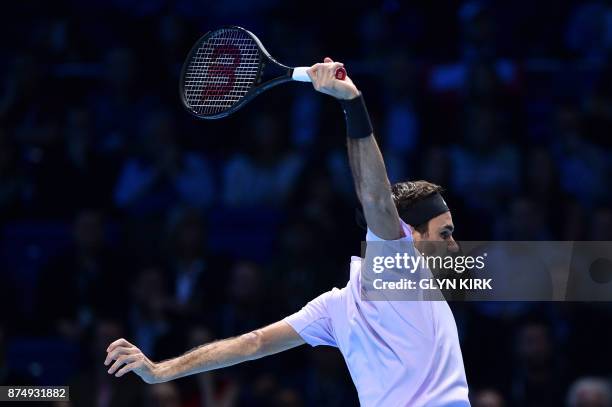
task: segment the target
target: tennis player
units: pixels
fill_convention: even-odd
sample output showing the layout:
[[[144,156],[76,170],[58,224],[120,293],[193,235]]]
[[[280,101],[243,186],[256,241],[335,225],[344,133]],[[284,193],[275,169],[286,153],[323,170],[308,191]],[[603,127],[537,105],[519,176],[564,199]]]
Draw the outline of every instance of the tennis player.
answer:
[[[108,346],[105,365],[111,365],[108,372],[118,377],[132,371],[148,383],[159,383],[190,375],[213,370],[278,353],[307,343],[312,346],[325,345],[338,347],[343,355],[358,393],[361,405],[387,407],[404,406],[469,407],[467,383],[455,321],[446,301],[364,301],[361,296],[361,272],[363,258],[351,257],[349,283],[342,289],[335,288],[314,299],[297,312],[276,323],[236,337],[205,344],[178,357],[157,363],[151,361],[134,345],[124,339],[118,339]],[[449,209],[440,194],[440,187],[424,181],[408,182],[390,185],[381,153],[376,142],[363,97],[349,77],[340,81],[333,76],[341,64],[326,58],[323,63],[313,65],[308,71],[315,89],[338,99],[344,111],[347,125],[348,154],[357,192],[368,227],[366,242],[400,242],[417,248],[424,240],[445,242],[451,252],[458,247],[452,236],[454,227]]]

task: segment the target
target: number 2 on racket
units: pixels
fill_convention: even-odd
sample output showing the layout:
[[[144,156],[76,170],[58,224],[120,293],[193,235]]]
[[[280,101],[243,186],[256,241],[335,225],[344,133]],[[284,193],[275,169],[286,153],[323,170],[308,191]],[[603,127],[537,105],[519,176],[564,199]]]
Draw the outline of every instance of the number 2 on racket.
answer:
[[[311,82],[306,70],[310,67],[288,67],[275,60],[265,49],[261,42],[254,34],[243,28],[235,26],[229,26],[207,33],[196,42],[186,59],[181,72],[179,87],[182,103],[187,110],[198,118],[207,119],[216,119],[229,116],[264,91],[280,84],[293,81]],[[343,67],[336,69],[336,78],[342,80],[347,76]]]

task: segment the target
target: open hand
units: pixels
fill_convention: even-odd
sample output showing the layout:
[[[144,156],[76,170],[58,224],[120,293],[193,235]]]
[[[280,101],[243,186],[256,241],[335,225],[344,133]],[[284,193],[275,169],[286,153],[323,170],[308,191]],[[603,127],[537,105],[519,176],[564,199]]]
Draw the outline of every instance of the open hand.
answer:
[[[126,340],[122,338],[111,343],[107,349],[107,356],[104,364],[108,366],[111,362],[115,361],[109,369],[108,373],[120,377],[129,372],[132,371],[142,378],[146,383],[157,383],[161,381],[156,372],[157,365],[149,359],[135,346]]]

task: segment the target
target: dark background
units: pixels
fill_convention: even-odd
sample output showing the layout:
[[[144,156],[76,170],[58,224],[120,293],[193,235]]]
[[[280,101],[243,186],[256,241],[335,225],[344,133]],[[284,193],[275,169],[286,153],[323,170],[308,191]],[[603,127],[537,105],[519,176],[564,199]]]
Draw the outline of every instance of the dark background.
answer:
[[[602,1],[367,1],[339,2],[112,0],[34,2],[25,0],[2,4],[0,27],[0,384],[70,384],[74,406],[345,406],[358,404],[348,372],[337,349],[302,347],[274,357],[162,385],[147,386],[131,375],[120,380],[107,376],[103,362],[107,343],[124,335],[154,360],[169,358],[205,341],[236,335],[285,317],[324,291],[347,284],[350,256],[358,254],[363,232],[354,223],[355,198],[344,147],[344,123],[338,103],[303,84],[289,84],[266,93],[231,118],[212,122],[198,121],[182,110],[178,96],[178,74],[184,57],[199,35],[225,24],[239,24],[256,33],[274,57],[290,66],[308,65],[329,56],[342,61],[366,98],[392,182],[421,178],[441,184],[454,217],[457,240],[612,240],[611,175],[612,71],[612,2]],[[474,406],[564,406],[571,383],[588,376],[611,377],[611,307],[604,303],[453,304]],[[584,407],[611,406],[607,384],[586,380],[569,406]]]

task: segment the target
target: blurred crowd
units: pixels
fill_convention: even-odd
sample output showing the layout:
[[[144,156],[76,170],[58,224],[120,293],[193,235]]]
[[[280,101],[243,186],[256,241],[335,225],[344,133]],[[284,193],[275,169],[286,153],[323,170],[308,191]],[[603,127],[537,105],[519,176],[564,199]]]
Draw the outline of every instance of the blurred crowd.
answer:
[[[356,199],[345,151],[343,116],[337,102],[300,83],[270,90],[228,120],[200,122],[181,109],[177,87],[182,60],[200,34],[224,24],[239,24],[256,33],[274,56],[291,66],[310,64],[329,56],[343,62],[366,98],[391,181],[425,179],[442,185],[454,218],[457,240],[612,240],[612,137],[612,1],[495,1],[407,2],[391,0],[325,3],[324,11],[312,4],[272,0],[197,2],[193,0],[26,1],[8,3],[0,18],[0,384],[69,384],[73,406],[156,406],[163,407],[268,406],[276,407],[358,405],[357,396],[340,353],[331,348],[301,349],[231,368],[154,386],[145,385],[132,375],[119,380],[108,376],[103,365],[107,345],[119,336],[128,338],[155,361],[175,356],[199,344],[249,331],[289,315],[320,293],[347,282],[349,256],[358,254],[364,233],[355,223]],[[604,303],[453,303],[474,407],[611,407],[612,307]]]

